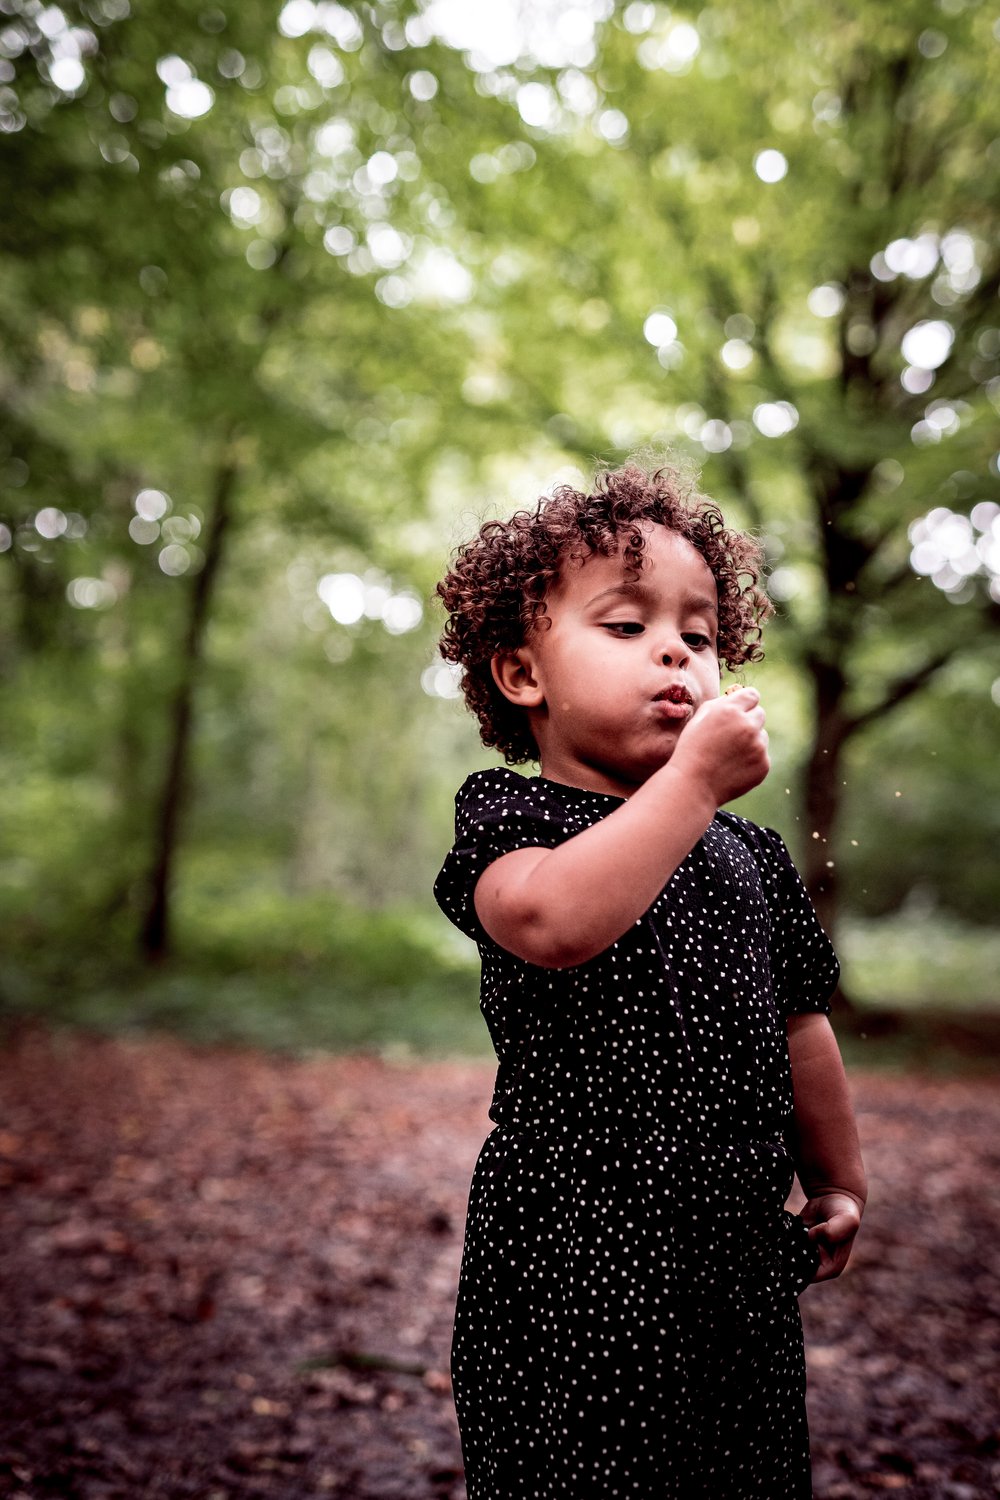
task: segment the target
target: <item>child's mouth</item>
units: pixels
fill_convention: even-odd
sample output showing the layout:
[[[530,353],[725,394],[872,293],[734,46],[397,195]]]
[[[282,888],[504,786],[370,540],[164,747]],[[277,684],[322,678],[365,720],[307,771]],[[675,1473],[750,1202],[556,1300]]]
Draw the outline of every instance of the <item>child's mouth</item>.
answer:
[[[686,719],[694,713],[694,704],[690,692],[680,684],[675,684],[664,689],[654,697],[653,701],[663,717],[674,719]]]

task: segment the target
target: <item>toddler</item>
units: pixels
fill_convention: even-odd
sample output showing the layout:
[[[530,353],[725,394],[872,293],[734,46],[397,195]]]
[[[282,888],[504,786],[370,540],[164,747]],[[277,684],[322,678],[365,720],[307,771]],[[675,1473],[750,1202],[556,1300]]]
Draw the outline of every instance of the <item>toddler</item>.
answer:
[[[667,467],[651,474],[631,463],[598,478],[591,495],[563,486],[533,509],[481,527],[437,589],[448,613],[441,652],[464,668],[463,691],[483,736],[511,764],[538,761],[538,777],[499,768],[470,775],[457,797],[456,838],[434,889],[443,911],[480,946],[483,1011],[499,1060],[489,1134],[473,1175],[452,1347],[452,1370],[470,1500],[696,1500],[795,1500],[811,1495],[802,1336],[796,1295],[845,1268],[867,1193],[844,1071],[827,1015],[839,965],[779,835],[721,808],[762,781],[769,769],[763,710],[752,687],[720,692],[720,670],[760,659],[759,630],[771,607],[758,586],[760,549]],[[796,1171],[808,1201],[798,1217],[784,1208]]]

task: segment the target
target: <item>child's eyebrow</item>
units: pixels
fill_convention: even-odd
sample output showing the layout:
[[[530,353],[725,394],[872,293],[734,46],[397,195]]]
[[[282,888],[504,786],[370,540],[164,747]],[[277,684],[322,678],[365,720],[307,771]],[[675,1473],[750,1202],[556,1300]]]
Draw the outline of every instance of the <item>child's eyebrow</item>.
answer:
[[[634,598],[640,602],[648,602],[656,598],[656,591],[644,583],[636,581],[626,581],[601,591],[587,602],[587,609],[606,599],[614,597]],[[684,597],[682,604],[684,609],[694,611],[705,611],[717,616],[718,612],[718,602],[708,596],[691,594]]]

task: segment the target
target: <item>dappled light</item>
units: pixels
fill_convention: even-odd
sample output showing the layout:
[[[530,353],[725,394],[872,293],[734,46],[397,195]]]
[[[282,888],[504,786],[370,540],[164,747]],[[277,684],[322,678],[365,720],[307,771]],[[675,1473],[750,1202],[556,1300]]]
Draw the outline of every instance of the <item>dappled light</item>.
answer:
[[[823,1303],[809,1293],[817,1500],[895,1489],[925,1500],[984,1493],[995,1480],[995,1225],[982,1207],[996,1125],[1000,671],[1000,131],[996,117],[1000,24],[986,6],[954,0],[913,8],[858,4],[845,25],[827,8],[730,0],[692,7],[641,0],[248,0],[0,2],[0,766],[10,789],[0,819],[0,1082],[7,1094],[0,1163],[7,1184],[13,1484],[43,1492],[463,1500],[445,1349],[468,1173],[485,1129],[487,1036],[475,1000],[474,946],[439,915],[430,890],[452,836],[454,793],[472,769],[499,765],[463,703],[463,669],[441,657],[439,579],[476,529],[642,450],[651,465],[668,462],[762,545],[763,659],[722,677],[759,689],[773,772],[728,810],[781,832],[843,961],[836,1018],[873,1148],[873,1228],[853,1272]],[[532,584],[510,646],[543,590]]]
[[[720,358],[727,368],[735,372],[746,369],[753,362],[754,354],[752,347],[747,341],[741,338],[729,338],[720,350]]]
[[[128,524],[128,536],[139,547],[151,547],[159,543],[163,544],[155,556],[161,572],[169,577],[180,577],[203,566],[205,553],[194,543],[201,533],[201,521],[197,514],[171,514],[172,499],[163,491],[148,487],[137,492],[133,500],[134,514]]]
[[[318,582],[316,592],[329,611],[333,620],[342,625],[354,625],[365,619],[379,621],[390,635],[402,635],[416,629],[423,619],[423,607],[419,598],[410,590],[395,591],[390,581],[376,572],[369,572],[363,578],[353,573],[326,574]]]
[[[436,661],[425,668],[421,676],[421,687],[428,696],[451,700],[458,699],[461,695],[461,686],[462,670],[455,663]]]
[[[34,526],[39,535],[50,540],[67,532],[69,524],[67,516],[55,506],[42,508],[34,517]]]
[[[968,516],[954,512],[946,507],[937,507],[910,525],[908,534],[912,547],[910,563],[915,573],[926,576],[955,602],[967,602],[973,595],[973,579],[983,578],[991,598],[1000,605],[1000,503],[985,501],[975,505]]]
[[[648,342],[658,349],[666,347],[672,344],[676,341],[678,333],[677,325],[672,317],[666,311],[655,311],[648,316],[643,326],[643,333]]]
[[[754,425],[765,438],[777,438],[785,436],[798,425],[798,413],[792,403],[785,401],[759,403],[754,409],[752,417]]]
[[[646,37],[637,49],[637,60],[647,70],[660,69],[672,73],[682,73],[688,70],[701,49],[701,39],[696,25],[685,19],[671,17],[657,25],[657,7],[637,5],[628,7],[625,18],[627,28],[635,33],[652,31],[652,35]]]
[[[420,25],[467,54],[470,66],[481,72],[514,64],[527,55],[543,67],[589,67],[595,60],[595,28],[599,22],[607,19],[613,9],[610,0],[579,0],[567,5],[554,0],[540,0],[528,7],[515,0],[495,0],[487,7],[471,7],[462,0],[430,0],[423,8]]]
[[[844,288],[838,284],[827,283],[813,288],[808,295],[807,302],[809,309],[815,316],[825,319],[836,317],[843,309],[845,298]]]
[[[166,87],[165,103],[169,111],[183,119],[194,120],[206,114],[214,103],[214,91],[205,83],[196,77],[192,66],[177,55],[167,55],[157,61],[157,74]]]
[[[66,595],[68,601],[74,608],[99,610],[108,608],[115,603],[117,596],[113,585],[104,579],[85,577],[74,578],[67,586]]]
[[[954,342],[954,329],[947,322],[940,320],[926,320],[916,324],[905,333],[901,341],[901,353],[910,366],[922,370],[935,370],[945,362]]]
[[[754,170],[762,182],[769,184],[777,183],[786,176],[788,169],[787,160],[783,153],[774,148],[768,148],[756,154],[754,158]]]
[[[905,237],[894,240],[871,259],[870,268],[873,275],[882,282],[890,282],[901,276],[915,281],[930,277],[940,265],[941,271],[931,286],[932,299],[943,306],[950,306],[979,284],[982,274],[976,242],[972,235],[961,229],[954,229],[941,236],[931,232],[921,233],[913,239]]]
[[[311,31],[320,31],[330,36],[343,51],[351,51],[358,48],[362,41],[362,31],[357,18],[350,8],[325,0],[315,3],[311,0],[288,0],[280,12],[278,26],[283,35],[294,38],[302,37]]]

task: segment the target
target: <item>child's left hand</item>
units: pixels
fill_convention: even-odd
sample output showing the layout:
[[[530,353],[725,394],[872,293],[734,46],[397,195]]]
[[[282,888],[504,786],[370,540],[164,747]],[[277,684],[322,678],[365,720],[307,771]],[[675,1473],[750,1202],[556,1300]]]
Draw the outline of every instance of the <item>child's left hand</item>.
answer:
[[[838,1277],[846,1268],[860,1224],[864,1205],[862,1200],[845,1190],[827,1192],[809,1199],[799,1214],[809,1228],[809,1238],[819,1249],[820,1263],[812,1281],[819,1282]]]

